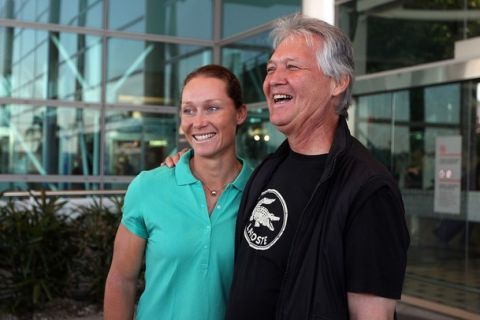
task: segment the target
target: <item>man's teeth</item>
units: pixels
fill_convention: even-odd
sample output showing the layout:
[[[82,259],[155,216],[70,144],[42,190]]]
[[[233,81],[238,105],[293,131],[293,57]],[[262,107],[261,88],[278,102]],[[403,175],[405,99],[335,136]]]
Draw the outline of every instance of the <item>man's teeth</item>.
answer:
[[[214,135],[215,137],[215,133],[207,133],[209,134],[193,135],[193,137],[198,141],[202,141],[207,140],[213,137]]]
[[[289,95],[285,94],[275,94],[274,96],[273,94],[273,99],[275,103],[282,101],[288,100],[287,101],[292,99],[293,97]]]

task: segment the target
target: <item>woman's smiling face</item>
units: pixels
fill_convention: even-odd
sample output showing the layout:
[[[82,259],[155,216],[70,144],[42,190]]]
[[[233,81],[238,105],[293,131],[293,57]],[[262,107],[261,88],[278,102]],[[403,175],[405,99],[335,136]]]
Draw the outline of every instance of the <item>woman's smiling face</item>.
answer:
[[[181,114],[181,128],[188,142],[193,149],[196,156],[207,157],[212,158],[223,154],[229,151],[235,152],[235,138],[237,125],[242,124],[246,117],[246,113],[245,106],[236,108],[232,99],[228,96],[225,82],[217,78],[200,76],[192,78],[185,86],[182,93]]]

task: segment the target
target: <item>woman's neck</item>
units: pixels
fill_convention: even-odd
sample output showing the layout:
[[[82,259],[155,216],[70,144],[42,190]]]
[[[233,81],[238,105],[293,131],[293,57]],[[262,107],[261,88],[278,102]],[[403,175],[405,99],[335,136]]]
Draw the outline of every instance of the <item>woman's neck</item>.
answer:
[[[190,160],[190,167],[194,176],[200,180],[210,188],[218,189],[222,188],[234,180],[240,171],[242,166],[234,153],[232,156],[218,158],[214,159],[206,158],[194,155]]]

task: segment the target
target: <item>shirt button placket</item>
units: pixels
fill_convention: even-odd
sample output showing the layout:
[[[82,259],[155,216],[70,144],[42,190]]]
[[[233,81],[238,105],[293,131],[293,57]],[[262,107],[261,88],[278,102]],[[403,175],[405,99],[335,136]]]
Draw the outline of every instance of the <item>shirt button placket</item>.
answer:
[[[205,228],[205,235],[203,249],[203,257],[201,265],[202,270],[206,273],[208,269],[209,259],[210,254],[209,253],[210,246],[211,230],[211,225],[206,225]]]

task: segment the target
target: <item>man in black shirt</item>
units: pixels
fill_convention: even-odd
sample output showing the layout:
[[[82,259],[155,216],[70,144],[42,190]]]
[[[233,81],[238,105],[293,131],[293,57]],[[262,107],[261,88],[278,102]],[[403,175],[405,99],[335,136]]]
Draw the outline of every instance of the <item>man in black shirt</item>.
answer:
[[[396,301],[400,296],[404,277],[409,236],[406,228],[402,198],[393,178],[350,133],[346,124],[347,111],[351,98],[351,89],[354,71],[353,56],[351,43],[341,30],[322,21],[298,15],[278,20],[273,31],[274,51],[268,62],[264,90],[270,113],[270,121],[287,137],[286,141],[255,170],[246,187],[237,218],[235,264],[234,275],[226,319],[230,320],[307,319],[394,319]]]

